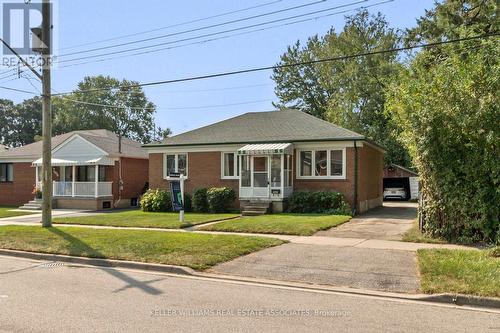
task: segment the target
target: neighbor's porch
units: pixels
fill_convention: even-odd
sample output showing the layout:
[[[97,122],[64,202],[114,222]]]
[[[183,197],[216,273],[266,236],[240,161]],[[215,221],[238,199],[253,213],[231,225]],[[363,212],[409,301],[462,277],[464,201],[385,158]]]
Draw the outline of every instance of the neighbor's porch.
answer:
[[[111,197],[113,194],[113,187],[114,165],[110,165],[113,161],[106,161],[107,165],[101,164],[95,164],[91,165],[88,161],[84,162],[76,163],[69,165],[53,160],[52,176],[53,178],[53,196],[65,198],[90,198]],[[39,188],[42,188],[41,165],[35,161],[34,165],[36,169],[36,183]]]

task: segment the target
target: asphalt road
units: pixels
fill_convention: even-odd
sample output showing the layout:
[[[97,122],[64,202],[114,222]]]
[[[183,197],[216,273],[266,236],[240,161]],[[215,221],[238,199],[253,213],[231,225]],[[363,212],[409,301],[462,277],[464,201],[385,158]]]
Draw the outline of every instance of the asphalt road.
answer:
[[[500,314],[481,310],[366,297],[237,283],[215,280],[122,270],[48,265],[34,261],[0,257],[0,332],[202,332],[406,332],[500,332]]]

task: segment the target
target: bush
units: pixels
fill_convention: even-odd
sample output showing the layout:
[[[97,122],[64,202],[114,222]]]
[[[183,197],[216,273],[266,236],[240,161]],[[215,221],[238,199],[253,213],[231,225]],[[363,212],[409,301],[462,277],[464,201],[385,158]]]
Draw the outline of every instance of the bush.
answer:
[[[489,250],[489,256],[492,257],[496,258],[500,258],[500,246],[497,246]]]
[[[190,194],[188,193],[184,193],[184,208],[185,212],[191,212],[193,211],[192,206],[192,198]]]
[[[289,197],[288,212],[297,213],[322,213],[336,215],[349,215],[351,214],[349,206],[340,192],[322,191],[313,192],[299,191],[294,193]]]
[[[228,212],[236,198],[236,194],[232,188],[225,187],[223,188],[210,188],[207,192],[207,199],[208,203],[209,211],[213,213],[219,213]]]
[[[140,203],[141,209],[145,212],[163,212],[172,210],[171,197],[170,192],[160,189],[149,189],[142,197]]]
[[[199,212],[205,213],[209,211],[209,208],[207,196],[207,189],[205,188],[196,188],[193,194],[193,207],[194,211]]]

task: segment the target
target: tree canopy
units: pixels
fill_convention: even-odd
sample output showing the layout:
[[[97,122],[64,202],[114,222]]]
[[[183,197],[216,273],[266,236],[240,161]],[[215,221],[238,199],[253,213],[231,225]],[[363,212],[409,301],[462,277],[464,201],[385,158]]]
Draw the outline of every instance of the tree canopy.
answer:
[[[107,129],[117,134],[142,143],[148,143],[155,140],[160,140],[171,134],[170,129],[156,127],[154,122],[155,106],[146,96],[141,87],[137,86],[137,82],[125,80],[120,81],[108,76],[96,76],[92,77],[86,77],[78,84],[78,88],[68,95],[52,97],[53,134],[56,135],[76,130],[99,129]],[[41,134],[41,97],[34,97],[16,105],[9,100],[0,100],[0,122],[5,125],[0,130],[0,142],[12,146],[20,146],[34,142]],[[116,89],[97,90],[103,88],[116,88]]]
[[[387,84],[396,79],[401,67],[396,53],[386,53],[367,57],[353,58],[347,60],[327,62],[319,64],[276,68],[272,76],[276,84],[275,91],[280,100],[278,107],[293,107],[362,134],[384,146],[387,150],[386,163],[395,163],[409,167],[410,160],[404,148],[395,138],[398,134],[396,128],[392,125],[384,111]],[[400,34],[389,26],[382,14],[372,16],[365,10],[352,16],[348,16],[343,30],[339,33],[332,29],[322,37],[312,36],[303,47],[299,41],[290,47],[281,57],[280,65],[309,61],[397,47],[400,43]]]

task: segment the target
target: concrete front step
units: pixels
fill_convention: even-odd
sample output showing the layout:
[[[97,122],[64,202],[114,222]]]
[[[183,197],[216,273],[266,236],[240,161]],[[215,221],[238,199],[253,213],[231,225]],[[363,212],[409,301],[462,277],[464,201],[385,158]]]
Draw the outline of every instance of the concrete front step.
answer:
[[[257,216],[266,214],[267,211],[265,210],[242,210],[242,216]]]
[[[17,209],[24,210],[41,210],[42,208],[41,206],[29,205],[24,205],[20,207]]]

